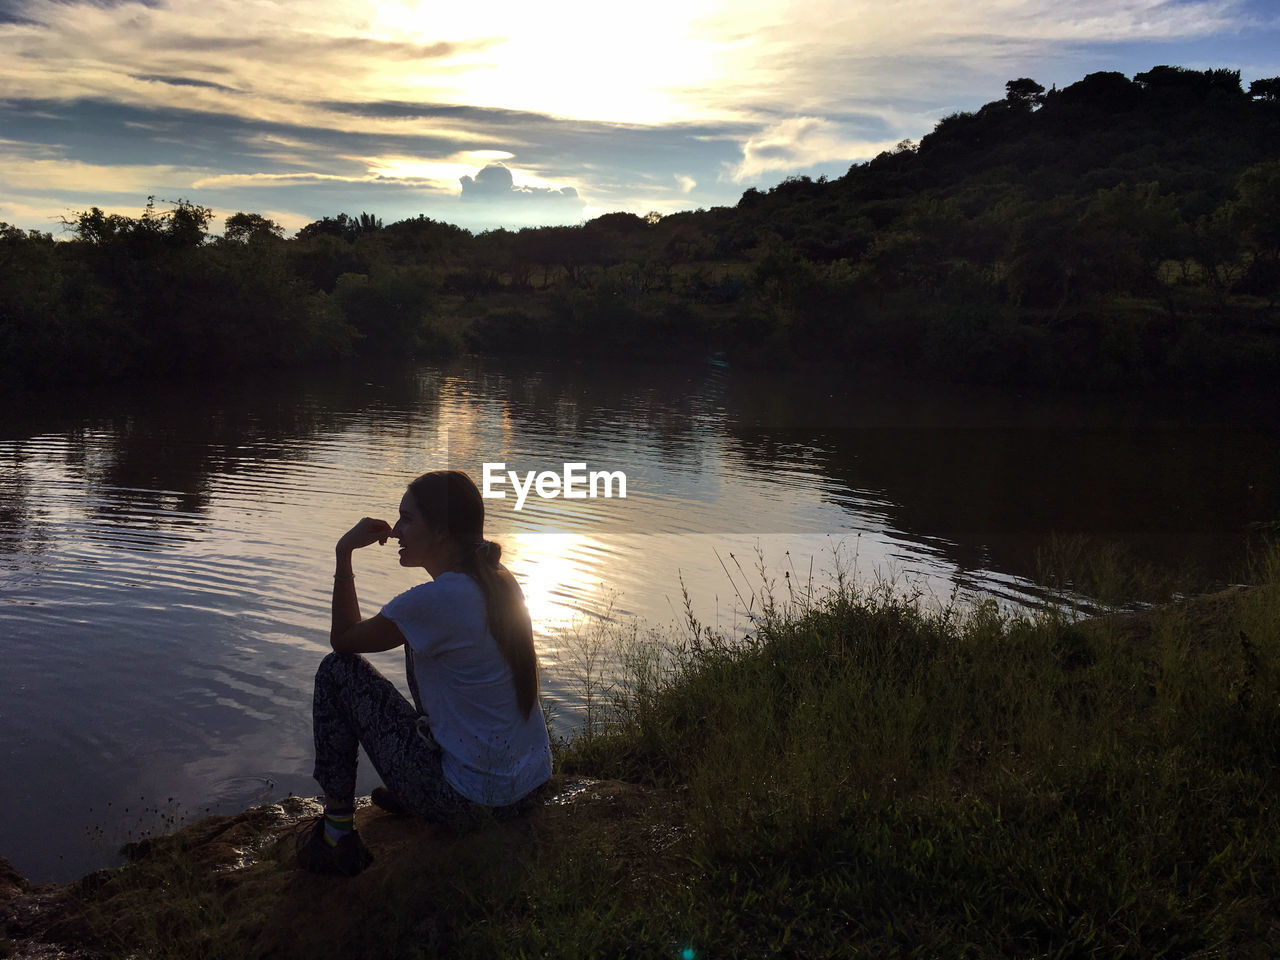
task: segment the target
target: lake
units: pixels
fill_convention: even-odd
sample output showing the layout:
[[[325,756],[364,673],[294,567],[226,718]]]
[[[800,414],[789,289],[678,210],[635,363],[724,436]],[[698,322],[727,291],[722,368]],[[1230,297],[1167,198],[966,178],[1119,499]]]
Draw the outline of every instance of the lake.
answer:
[[[292,793],[312,795],[311,678],[327,646],[333,543],[361,515],[393,519],[406,482],[427,469],[458,467],[480,482],[486,462],[505,470],[563,473],[565,463],[626,475],[626,497],[541,497],[488,499],[489,530],[527,594],[556,732],[570,733],[583,711],[575,638],[604,618],[680,633],[687,597],[697,620],[732,634],[748,630],[767,593],[782,601],[822,589],[838,563],[863,586],[888,581],[929,603],[989,595],[1013,610],[1041,603],[1052,558],[1078,551],[1082,562],[1112,550],[1172,584],[1204,588],[1234,579],[1247,537],[1280,517],[1280,444],[1266,408],[1173,407],[1168,399],[1042,398],[811,370],[781,374],[735,368],[723,361],[671,366],[466,360],[383,370],[322,370],[216,382],[104,388],[10,402],[0,419],[0,693],[5,777],[0,784],[0,852],[33,881],[64,880],[116,862],[120,842],[206,812],[229,812]],[[394,545],[356,554],[357,588],[366,617],[416,580],[397,566]],[[370,657],[404,689],[402,654]],[[378,785],[377,775],[362,762],[360,792]]]

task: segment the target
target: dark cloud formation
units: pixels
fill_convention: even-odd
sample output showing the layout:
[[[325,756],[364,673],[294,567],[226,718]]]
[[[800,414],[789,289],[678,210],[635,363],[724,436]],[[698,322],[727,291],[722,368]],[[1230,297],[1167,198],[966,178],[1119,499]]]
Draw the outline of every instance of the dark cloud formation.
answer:
[[[688,176],[705,185],[717,182],[723,169],[741,160],[741,143],[760,128],[757,123],[735,122],[709,123],[673,123],[661,126],[567,119],[534,112],[496,108],[399,101],[313,101],[309,105],[338,113],[374,119],[439,120],[466,131],[472,139],[465,143],[465,150],[489,150],[518,153],[520,166],[535,169],[548,180],[575,170],[589,170],[594,184],[606,193],[628,191],[643,183],[673,182],[676,176]],[[736,193],[724,202],[736,203]]]
[[[363,56],[409,61],[438,59],[453,56],[459,53],[483,49],[493,44],[484,41],[467,43],[439,42],[425,45],[405,42],[388,41],[364,37],[335,37],[331,38],[316,38],[309,41],[307,45],[321,49],[340,50],[347,53],[355,52]]]
[[[435,155],[456,150],[454,139],[434,136],[363,133],[260,120],[209,111],[171,107],[143,108],[95,99],[73,101],[41,100],[0,100],[0,124],[8,139],[61,146],[68,157],[103,164],[163,164],[216,169],[223,173],[261,173],[298,172],[298,164],[279,161],[279,142],[286,142],[308,168],[331,174],[355,175],[367,172],[365,166],[345,158],[353,155],[374,156],[385,153]]]
[[[0,24],[30,24],[36,22],[25,13],[26,5],[20,0],[0,0]]]
[[[357,167],[341,157],[388,155],[433,157],[452,155],[461,149],[519,151],[522,166],[535,167],[550,180],[552,171],[592,170],[606,181],[633,182],[666,171],[712,181],[719,166],[740,160],[739,142],[757,128],[746,124],[691,124],[657,127],[568,120],[536,114],[471,107],[419,106],[422,115],[454,118],[468,132],[461,134],[361,131],[262,120],[210,111],[173,107],[142,108],[103,100],[0,99],[0,122],[8,139],[62,146],[69,157],[99,163],[146,163],[215,167],[230,173],[297,171],[299,166],[278,161],[268,139],[288,140],[301,160],[315,163],[314,169],[328,173],[353,174]],[[345,104],[352,115],[381,116],[386,104]],[[518,141],[510,128],[518,125]]]
[[[299,34],[290,38],[288,51],[291,59],[298,60],[339,53],[396,61],[435,60],[482,49],[493,44],[488,41],[459,43],[443,42],[428,44],[381,40],[376,38],[348,36],[328,37]],[[280,54],[280,41],[277,37],[248,35],[213,37],[174,34],[165,38],[165,43],[172,49],[227,52],[251,52],[260,50],[273,54]]]
[[[791,145],[768,145],[755,148],[754,154],[759,157],[769,159],[791,159],[795,151]]]
[[[462,190],[461,199],[464,204],[484,208],[471,216],[478,226],[523,225],[552,222],[571,223],[582,219],[584,203],[574,187],[548,188],[517,186],[510,170],[502,164],[489,164],[473,176],[460,177]]]
[[[497,196],[505,196],[515,189],[513,176],[503,164],[492,164],[479,171],[475,177],[465,176],[460,178],[463,199],[478,199]]]
[[[26,0],[0,0],[0,23],[31,23],[40,22],[35,18],[29,15],[29,11],[36,5]],[[132,3],[152,9],[160,8],[164,0],[80,0],[81,5],[95,7],[102,9],[110,9]]]
[[[100,100],[0,99],[0,122],[8,139],[62,146],[69,157],[100,163],[147,163],[215,167],[230,173],[298,171],[298,165],[279,162],[269,140],[289,141],[301,161],[314,162],[313,170],[352,175],[358,166],[342,157],[388,155],[433,157],[452,155],[461,149],[513,151],[518,146],[522,166],[533,167],[550,180],[554,171],[592,170],[606,182],[631,183],[663,171],[713,181],[720,166],[740,159],[739,142],[756,128],[745,124],[691,124],[657,127],[568,120],[537,114],[483,108],[418,105],[419,115],[454,118],[467,134],[374,132],[268,121],[203,110],[172,107],[144,108]],[[375,117],[393,115],[387,103],[343,104],[349,114]]]
[[[227,92],[237,92],[233,88],[219,83],[191,78],[152,74],[138,74],[130,76],[134,79],[147,82],[154,82],[177,86],[185,86],[206,88],[219,90]]]
[[[398,101],[330,101],[311,101],[309,105],[326,110],[353,116],[382,119],[448,119],[508,126],[561,122],[542,114],[512,109]]]
[[[222,37],[203,37],[174,34],[165,38],[166,47],[178,51],[193,50],[212,53],[225,53],[263,51],[270,53],[278,50],[279,43],[276,39],[269,37],[243,35]]]
[[[509,169],[504,164],[491,164],[479,171],[475,177],[465,176],[460,178],[463,200],[487,201],[492,199],[565,200],[578,200],[578,191],[572,187],[552,188],[517,187]]]
[[[587,216],[586,203],[595,211],[671,208],[676,197],[686,206],[678,177],[687,177],[709,187],[715,203],[735,204],[742,188],[722,178],[723,171],[741,158],[740,141],[753,129],[743,124],[689,124],[660,127],[570,120],[529,112],[465,106],[377,101],[301,104],[307,116],[322,106],[334,125],[277,122],[206,110],[171,106],[147,108],[98,99],[0,99],[0,137],[39,148],[41,156],[100,165],[142,165],[177,169],[136,195],[110,194],[88,179],[80,190],[58,189],[59,207],[142,206],[148,193],[166,197],[182,196],[224,211],[291,212],[303,222],[346,210],[370,210],[388,222],[421,214],[475,229],[546,222],[575,223]],[[591,183],[590,195],[563,189],[517,187],[514,181],[490,180],[510,171],[474,173],[458,195],[432,180],[375,176],[373,157],[450,158],[467,151],[499,151],[517,156],[516,166],[545,182]],[[188,77],[147,73],[141,77],[158,83],[187,85]],[[381,131],[366,121],[422,118]],[[48,230],[47,222],[29,225]]]

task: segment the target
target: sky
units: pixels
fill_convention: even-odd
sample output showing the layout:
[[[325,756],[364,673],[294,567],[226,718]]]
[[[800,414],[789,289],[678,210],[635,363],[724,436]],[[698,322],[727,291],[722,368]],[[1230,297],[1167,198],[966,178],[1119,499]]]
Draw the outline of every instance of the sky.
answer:
[[[1280,3],[1275,0],[936,0],[653,0],[633,5],[581,0],[430,2],[407,0],[0,0],[0,222],[64,235],[62,220],[92,207],[137,217],[148,201],[188,200],[213,209],[215,230],[235,211],[258,213],[292,230],[324,216],[369,212],[389,223],[419,214],[472,229],[579,223],[612,211],[661,214],[735,204],[746,188],[769,188],[790,176],[835,177],[905,139],[919,140],[943,116],[1003,98],[1005,81],[1024,76],[1062,87],[1100,69],[1133,74],[1158,65],[1240,69],[1243,81],[1280,75]]]

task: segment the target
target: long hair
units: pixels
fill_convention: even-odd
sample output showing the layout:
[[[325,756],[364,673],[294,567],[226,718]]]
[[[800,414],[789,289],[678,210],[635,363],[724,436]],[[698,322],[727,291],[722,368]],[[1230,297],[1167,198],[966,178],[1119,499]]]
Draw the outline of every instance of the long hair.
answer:
[[[423,474],[410,483],[408,488],[428,528],[442,531],[455,546],[458,558],[454,568],[473,577],[483,593],[488,627],[512,673],[518,707],[527,719],[538,696],[538,673],[531,620],[519,585],[509,571],[500,564],[501,546],[483,538],[484,511],[482,495],[467,474],[454,470],[440,470]]]

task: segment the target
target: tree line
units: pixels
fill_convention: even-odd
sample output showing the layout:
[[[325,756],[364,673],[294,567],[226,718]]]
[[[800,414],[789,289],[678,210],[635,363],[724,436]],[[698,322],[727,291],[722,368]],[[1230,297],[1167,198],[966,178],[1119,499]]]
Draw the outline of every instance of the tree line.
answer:
[[[191,201],[147,206],[138,218],[87,210],[67,219],[68,239],[0,224],[0,372],[11,382],[182,374],[386,354],[436,356],[466,350],[608,357],[699,355],[713,349],[762,363],[810,359],[908,369],[975,381],[1121,388],[1167,382],[1210,388],[1228,382],[1271,381],[1280,370],[1280,78],[1254,81],[1245,92],[1238,71],[1160,66],[1134,76],[1097,72],[1058,91],[1023,77],[1008,82],[1003,99],[943,118],[919,143],[906,141],[835,179],[799,177],[743,194],[736,206],[658,216],[610,213],[578,226],[472,232],[422,216],[387,224],[371,214],[326,216],[287,239],[281,226],[253,212],[230,216],[221,237],[210,236],[211,210]]]

